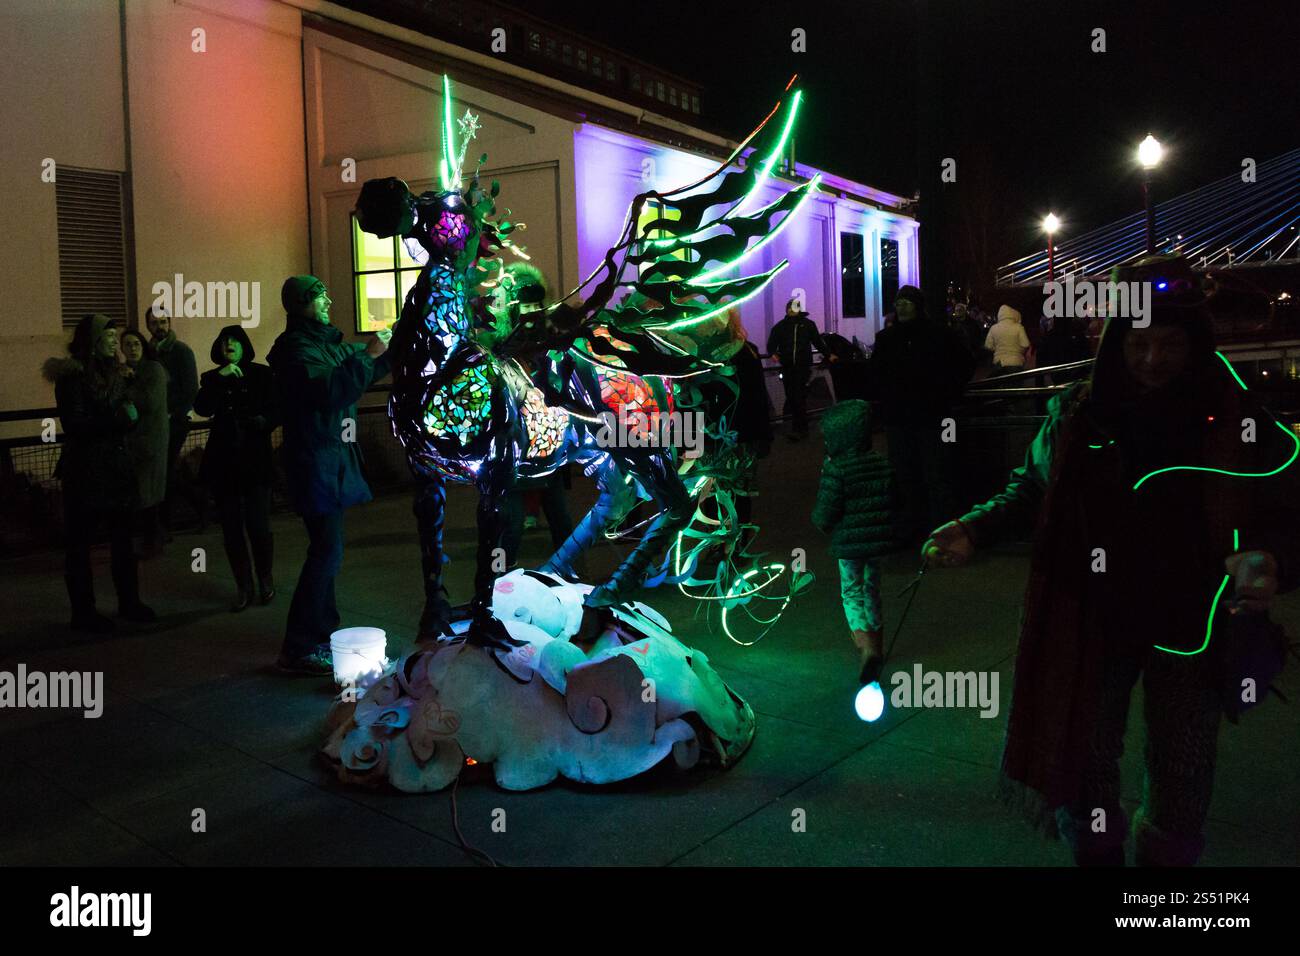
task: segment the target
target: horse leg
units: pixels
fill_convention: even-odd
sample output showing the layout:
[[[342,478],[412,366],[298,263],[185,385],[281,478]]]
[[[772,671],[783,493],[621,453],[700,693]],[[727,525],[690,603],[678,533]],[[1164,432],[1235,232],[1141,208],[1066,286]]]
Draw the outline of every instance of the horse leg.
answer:
[[[439,475],[419,479],[413,506],[420,546],[425,601],[418,628],[417,641],[428,641],[448,632],[451,607],[448,593],[443,582],[443,569],[445,562],[443,543],[446,495],[444,480]]]
[[[506,649],[526,643],[512,639],[503,624],[492,615],[491,608],[495,580],[507,567],[501,543],[503,527],[502,502],[513,484],[514,458],[504,458],[485,465],[478,484],[480,495],[477,511],[478,542],[474,586],[475,592],[471,604],[471,625],[468,635],[469,643]]]
[[[659,515],[654,519],[640,543],[613,573],[608,581],[595,588],[587,597],[585,603],[593,607],[606,606],[618,603],[641,584],[650,563],[673,537],[688,524],[693,512],[693,502],[668,455],[655,454],[630,462],[634,474],[660,511]]]
[[[613,462],[607,459],[597,473],[598,498],[590,510],[577,524],[568,538],[540,568],[542,572],[568,578],[574,577],[574,562],[589,549],[606,529],[614,516],[632,493],[625,482],[623,474]]]

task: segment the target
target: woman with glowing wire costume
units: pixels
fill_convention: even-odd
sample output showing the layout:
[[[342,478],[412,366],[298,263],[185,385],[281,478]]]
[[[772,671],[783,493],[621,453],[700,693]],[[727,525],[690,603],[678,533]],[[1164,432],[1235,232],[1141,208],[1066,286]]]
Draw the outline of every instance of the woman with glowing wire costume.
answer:
[[[1090,381],[1073,385],[1049,402],[1046,422],[1004,492],[933,532],[925,553],[931,566],[954,566],[1016,531],[1036,526],[1002,767],[1001,793],[1047,833],[1064,835],[1080,865],[1124,865],[1127,827],[1120,801],[1120,764],[1132,686],[1141,675],[1144,691],[1146,784],[1134,828],[1138,864],[1191,865],[1200,857],[1212,791],[1219,723],[1261,699],[1285,658],[1285,639],[1263,613],[1274,593],[1300,586],[1300,439],[1259,405],[1214,345],[1209,313],[1187,263],[1173,257],[1149,257],[1127,269],[1124,280],[1150,282],[1157,288],[1146,323],[1109,318]]]
[[[790,189],[759,209],[751,201],[767,183],[790,135],[801,99],[792,81],[785,97],[725,162],[699,182],[667,192],[649,191],[634,198],[621,238],[586,282],[546,310],[519,315],[518,323],[487,345],[473,333],[475,288],[493,277],[478,263],[511,246],[514,224],[493,219],[496,188],[460,190],[460,168],[477,120],[468,113],[459,122],[460,146],[451,117],[450,85],[444,76],[442,190],[414,197],[399,179],[367,181],[355,208],[361,228],[382,238],[399,235],[419,243],[429,256],[406,300],[393,336],[392,425],[422,486],[416,503],[426,583],[426,605],[420,628],[423,638],[445,631],[450,608],[441,583],[444,479],[474,482],[480,492],[473,634],[489,643],[507,640],[488,612],[501,526],[500,501],[516,476],[541,476],[568,462],[580,463],[598,480],[600,499],[542,570],[570,575],[573,560],[628,509],[639,491],[659,508],[637,547],[586,600],[591,607],[617,604],[642,583],[653,561],[692,520],[693,494],[708,485],[724,493],[737,453],[735,440],[714,422],[714,446],[705,461],[693,463],[688,490],[669,447],[603,447],[596,435],[604,413],[652,430],[660,417],[697,400],[689,379],[713,375],[740,345],[726,323],[728,310],[762,291],[787,262],[757,275],[723,278],[779,231],[817,187],[817,178]],[[698,552],[718,538],[737,536],[734,519],[698,539],[689,556],[676,547],[676,581],[690,580]],[[514,357],[546,355],[549,368],[544,389],[533,385]],[[754,153],[742,170],[730,168],[751,145]],[[642,210],[662,211],[642,226]],[[667,568],[649,583],[667,579]]]

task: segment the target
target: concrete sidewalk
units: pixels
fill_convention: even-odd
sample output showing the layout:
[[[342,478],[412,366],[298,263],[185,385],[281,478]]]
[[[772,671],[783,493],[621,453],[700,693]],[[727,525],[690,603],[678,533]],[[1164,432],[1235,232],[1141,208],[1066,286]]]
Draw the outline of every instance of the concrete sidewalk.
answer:
[[[699,607],[667,588],[645,595],[754,707],[760,724],[752,750],[729,772],[656,770],[633,781],[602,788],[560,783],[530,794],[500,791],[487,776],[463,776],[454,801],[466,840],[508,864],[903,865],[1065,865],[1067,851],[1038,838],[991,798],[1006,716],[1027,548],[1003,548],[964,570],[927,575],[891,664],[933,670],[997,670],[1002,702],[996,719],[981,719],[976,709],[889,710],[875,725],[862,724],[853,714],[856,655],[840,613],[835,565],[808,519],[822,447],[816,438],[798,445],[779,439],[763,468],[756,510],[761,546],[781,556],[804,547],[819,581],[759,644],[742,648],[693,617]],[[0,865],[472,864],[453,832],[451,794],[410,795],[343,788],[314,760],[332,690],[327,681],[283,679],[271,671],[305,540],[296,519],[283,515],[275,520],[279,594],[273,606],[228,614],[233,587],[217,532],[178,535],[164,556],[142,566],[142,595],[161,615],[157,624],[93,638],[67,632],[61,554],[47,553],[2,564],[0,669],[104,671],[107,703],[99,720],[52,710],[0,710]],[[1271,701],[1236,727],[1224,724],[1205,865],[1294,865],[1300,861],[1300,706]],[[391,496],[348,513],[348,546],[337,595],[345,624],[372,624],[388,629],[390,655],[408,645],[420,605],[420,573],[408,499]],[[453,600],[468,598],[474,545],[472,492],[453,487],[446,535]],[[909,555],[888,562],[885,579],[887,633],[891,635],[916,561]],[[1124,762],[1124,791],[1131,802],[1141,796],[1142,707],[1135,700]],[[548,537],[543,529],[526,534],[522,560],[532,564],[546,556]],[[1300,634],[1300,594],[1280,600],[1276,618]],[[105,554],[96,567],[101,611],[113,609]],[[611,546],[592,557],[591,571],[609,567],[618,555]],[[1300,699],[1295,662],[1281,684],[1291,698]],[[194,548],[207,549],[207,573],[190,571]],[[585,480],[572,497],[575,516],[592,495]],[[206,813],[206,833],[191,829],[198,808]],[[505,833],[491,828],[496,809],[505,810]]]

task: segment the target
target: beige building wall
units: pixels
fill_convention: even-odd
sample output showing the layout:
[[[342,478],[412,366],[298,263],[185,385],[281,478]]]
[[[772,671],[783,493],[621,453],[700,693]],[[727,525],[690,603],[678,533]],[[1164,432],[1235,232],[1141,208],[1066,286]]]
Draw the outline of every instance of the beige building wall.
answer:
[[[41,377],[40,367],[45,358],[62,352],[67,340],[61,323],[55,183],[42,181],[43,162],[52,158],[55,177],[60,165],[120,171],[125,168],[118,4],[99,0],[72,0],[56,4],[43,0],[8,0],[0,6],[0,119],[0,169],[0,202],[6,225],[0,235],[0,351],[5,355],[5,370],[0,376],[0,410],[52,406],[53,390]],[[0,426],[0,437],[34,433],[40,424]]]
[[[185,281],[247,283],[245,302],[251,306],[256,287],[260,314],[248,333],[263,356],[283,322],[277,294],[284,276],[310,268],[303,135],[300,11],[269,0],[128,0],[125,6],[130,137],[125,133],[120,8],[114,0],[9,0],[0,7],[0,61],[7,96],[0,98],[0,161],[11,174],[0,179],[0,199],[10,226],[0,238],[6,268],[0,271],[0,343],[9,361],[0,382],[0,407],[6,410],[52,406],[53,390],[39,372],[45,358],[64,352],[70,334],[61,326],[55,184],[40,181],[43,159],[67,166],[132,172],[137,322],[154,297],[154,284],[182,275]],[[207,351],[218,329],[240,318],[206,315],[177,317],[177,332],[195,349],[201,372],[209,366]],[[0,425],[0,437],[30,434],[37,424]]]
[[[303,140],[301,12],[270,0],[130,0],[127,7],[132,153],[135,183],[135,242],[140,314],[155,299],[154,283],[173,284],[178,273],[188,282],[247,283],[246,305],[257,290],[258,315],[243,321],[261,361],[284,324],[278,289],[287,275],[310,271]],[[177,334],[195,350],[200,372],[211,367],[208,350],[220,327],[241,321],[239,315],[178,316]]]

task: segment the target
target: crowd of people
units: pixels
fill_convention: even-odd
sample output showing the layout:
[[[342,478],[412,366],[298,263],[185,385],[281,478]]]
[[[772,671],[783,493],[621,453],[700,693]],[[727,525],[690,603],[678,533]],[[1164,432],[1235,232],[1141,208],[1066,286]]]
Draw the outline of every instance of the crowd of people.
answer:
[[[287,325],[270,353],[270,366],[256,362],[255,348],[241,325],[222,327],[208,350],[213,368],[198,377],[193,351],[178,338],[169,315],[152,307],[144,317],[149,339],[132,329],[121,332],[107,315],[86,315],[76,327],[66,356],[49,360],[43,370],[53,385],[63,432],[62,452],[55,471],[63,490],[66,581],[74,630],[96,633],[112,632],[115,622],[97,609],[90,554],[97,533],[107,530],[119,619],[149,623],[157,616],[140,596],[139,560],[157,552],[173,521],[171,503],[179,492],[178,467],[193,412],[208,419],[208,434],[198,475],[200,485],[215,502],[235,589],[232,612],[271,602],[276,594],[270,514],[275,468],[272,433],[283,425],[283,462],[291,501],[306,527],[310,546],[289,609],[285,636],[277,667],[286,673],[329,674],[328,638],[339,622],[333,586],[343,555],[343,510],[370,499],[355,435],[356,403],[365,389],[388,373],[385,333],[366,343],[348,343],[329,320],[330,299],[323,283],[309,275],[287,279],[281,292]]]
[[[1091,375],[1052,397],[1044,425],[1005,490],[980,504],[961,500],[954,457],[956,404],[983,359],[1000,375],[1026,367],[1031,346],[1019,311],[1005,304],[987,329],[973,308],[953,307],[945,321],[931,316],[919,288],[902,286],[868,356],[823,333],[794,299],[766,344],[779,366],[793,441],[811,436],[807,394],[815,350],[832,362],[861,362],[861,395],[834,403],[820,422],[826,453],[811,517],[838,563],[842,604],[864,684],[878,679],[884,664],[881,558],[918,548],[929,567],[955,567],[1010,535],[1033,536],[1034,544],[1002,770],[1003,794],[1043,830],[1063,835],[1081,864],[1122,864],[1126,825],[1117,770],[1132,686],[1143,679],[1147,733],[1145,797],[1134,826],[1139,863],[1190,864],[1200,856],[1212,785],[1226,665],[1221,654],[1175,649],[1206,628],[1203,603],[1187,599],[1225,573],[1233,581],[1233,611],[1258,614],[1276,593],[1300,583],[1300,503],[1294,468],[1273,482],[1224,484],[1209,475],[1263,475],[1290,452],[1276,429],[1244,444],[1235,421],[1268,418],[1217,359],[1204,300],[1185,278],[1156,300],[1148,328],[1113,320],[1102,337]],[[347,435],[363,392],[390,372],[386,333],[352,343],[330,321],[328,291],[315,276],[294,276],[281,289],[287,322],[263,366],[240,325],[223,327],[210,346],[212,369],[197,377],[193,354],[158,310],[145,316],[149,338],[93,314],[78,324],[66,358],[47,362],[62,422],[67,584],[74,628],[102,633],[114,624],[97,610],[89,553],[98,528],[107,527],[119,617],[145,623],[156,615],[141,599],[134,533],[148,539],[167,526],[176,468],[191,410],[211,421],[200,476],[215,498],[235,587],[234,612],[275,598],[270,507],[273,475],[272,432],[282,426],[282,459],[289,496],[310,542],[290,605],[278,668],[290,674],[330,674],[329,636],[340,624],[334,585],[343,557],[345,509],[370,500],[359,442]],[[748,341],[732,361],[740,400],[735,426],[758,460],[771,447],[772,418],[759,350]],[[558,541],[570,530],[565,477],[559,473],[517,492],[506,508],[509,561],[516,559],[531,494]],[[1036,350],[1040,368],[1088,357],[1084,330],[1067,320],[1042,320]],[[1153,495],[1132,494],[1148,477],[1178,470]],[[751,525],[750,496],[741,495],[739,521]],[[1099,549],[1105,573],[1089,573]],[[1095,827],[1099,808],[1113,823]],[[887,453],[873,450],[880,433]]]
[[[64,479],[67,579],[75,630],[111,631],[113,621],[97,611],[89,560],[90,543],[100,527],[108,528],[119,615],[126,620],[152,620],[153,613],[138,594],[138,560],[158,553],[170,533],[173,500],[185,492],[201,517],[208,497],[214,502],[235,587],[231,611],[271,602],[276,594],[270,495],[276,472],[271,433],[283,426],[282,462],[289,501],[304,523],[310,546],[291,601],[279,667],[293,673],[326,674],[330,669],[328,638],[339,622],[333,587],[343,556],[343,512],[371,497],[361,464],[361,445],[344,434],[363,392],[388,373],[385,333],[365,343],[347,341],[329,319],[331,301],[323,283],[311,275],[287,279],[281,293],[287,321],[265,364],[257,363],[254,346],[240,325],[223,327],[208,348],[212,368],[199,377],[193,350],[179,338],[168,313],[151,307],[142,322],[148,334],[118,328],[104,316],[86,316],[77,328],[67,358],[46,363],[64,426],[64,454],[57,473]],[[853,387],[880,410],[878,423],[867,406],[850,405],[826,419],[856,432],[865,422],[884,429],[889,456],[892,537],[914,544],[956,509],[953,448],[931,425],[947,418],[983,353],[999,371],[1023,366],[1027,342],[1018,311],[1003,305],[996,324],[984,329],[977,306],[950,305],[948,324],[931,321],[919,289],[903,286],[868,358],[856,343],[823,331],[795,298],[767,337],[767,356],[778,363],[791,441],[805,440],[811,431],[807,395],[817,352],[833,369],[837,363],[865,368]],[[503,545],[509,565],[516,564],[524,530],[536,526],[543,511],[554,544],[564,542],[574,526],[566,501],[571,479],[563,470],[515,490],[505,504]],[[879,540],[864,554],[840,542],[845,561],[867,563],[844,570],[846,611],[869,674],[881,660],[876,588]],[[741,393],[734,423],[757,460],[767,455],[771,440],[771,408],[759,349],[748,341],[732,361]],[[177,476],[192,413],[209,420],[198,478],[199,496]],[[1072,360],[1080,339],[1064,323],[1044,326],[1040,356]],[[741,493],[736,502],[741,523],[752,526],[752,495]],[[840,507],[829,500],[818,505],[823,519]]]

